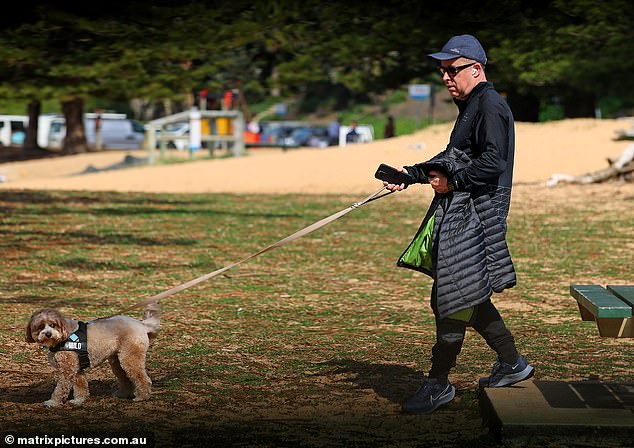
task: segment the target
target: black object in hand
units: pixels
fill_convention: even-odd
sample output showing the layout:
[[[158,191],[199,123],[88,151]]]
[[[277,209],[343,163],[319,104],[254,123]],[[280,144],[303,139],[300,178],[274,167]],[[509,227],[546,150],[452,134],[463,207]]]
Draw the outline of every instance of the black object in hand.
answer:
[[[398,185],[403,184],[406,186],[413,183],[413,179],[408,173],[399,171],[397,169],[390,166],[386,164],[381,164],[375,173],[375,178],[388,182],[390,184]]]

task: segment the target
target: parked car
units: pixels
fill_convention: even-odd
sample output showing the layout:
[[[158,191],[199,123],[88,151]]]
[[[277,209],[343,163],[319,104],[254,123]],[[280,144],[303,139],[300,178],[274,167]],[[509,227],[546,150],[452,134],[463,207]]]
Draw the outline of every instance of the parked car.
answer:
[[[372,125],[359,124],[355,128],[358,135],[357,139],[354,143],[348,142],[346,137],[348,133],[353,128],[350,126],[341,126],[339,132],[339,146],[345,146],[348,144],[365,143],[370,142],[374,140],[374,129]]]
[[[101,129],[102,144],[104,149],[139,149],[143,147],[145,132],[142,124],[135,120],[127,119],[125,114],[102,114]],[[38,124],[38,146],[49,148],[59,148],[63,146],[63,140],[66,134],[65,118],[61,115],[55,114],[41,115]],[[93,147],[96,143],[95,114],[84,114],[84,126],[87,143]]]
[[[63,116],[58,114],[44,114],[39,116],[37,141],[39,146],[43,148],[59,148],[63,145],[63,140],[66,131],[65,126],[65,120]]]
[[[123,119],[116,119],[102,118],[101,135],[104,149],[139,149],[143,147],[145,136],[145,132],[142,124],[135,120],[125,118]],[[84,121],[86,137],[89,145],[94,145],[96,140],[95,129],[95,118],[85,118]]]
[[[283,146],[285,138],[289,137],[294,130],[307,125],[303,122],[289,121],[274,121],[270,122],[259,122],[261,128],[260,145],[277,146]]]
[[[303,146],[320,147],[326,147],[329,145],[329,141],[327,129],[323,127],[300,127],[293,130],[288,137],[283,138],[283,146],[299,147]]]
[[[188,122],[182,122],[180,123],[175,123],[166,125],[163,132],[159,129],[156,132],[157,142],[155,147],[160,148],[160,141],[165,137],[167,140],[166,148],[182,150],[189,148],[189,136],[190,126]]]
[[[22,144],[24,140],[28,123],[28,119],[26,116],[14,115],[0,115],[0,146],[18,146]]]

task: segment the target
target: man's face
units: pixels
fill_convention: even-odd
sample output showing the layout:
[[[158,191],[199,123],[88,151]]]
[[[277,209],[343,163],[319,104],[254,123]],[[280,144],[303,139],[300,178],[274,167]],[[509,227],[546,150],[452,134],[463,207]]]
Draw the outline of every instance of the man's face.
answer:
[[[473,69],[478,67],[478,64],[464,58],[457,58],[448,60],[441,61],[440,69],[442,74],[442,79],[451,96],[456,99],[463,99],[468,96],[471,91],[479,81],[474,75]]]

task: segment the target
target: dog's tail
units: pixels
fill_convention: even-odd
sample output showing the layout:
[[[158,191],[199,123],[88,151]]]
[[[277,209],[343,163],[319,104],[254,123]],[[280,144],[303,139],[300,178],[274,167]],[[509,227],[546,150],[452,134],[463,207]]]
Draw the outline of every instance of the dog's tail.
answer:
[[[147,330],[148,336],[151,340],[157,336],[160,329],[160,316],[161,314],[159,302],[152,302],[147,305],[144,311],[142,321],[145,326]]]

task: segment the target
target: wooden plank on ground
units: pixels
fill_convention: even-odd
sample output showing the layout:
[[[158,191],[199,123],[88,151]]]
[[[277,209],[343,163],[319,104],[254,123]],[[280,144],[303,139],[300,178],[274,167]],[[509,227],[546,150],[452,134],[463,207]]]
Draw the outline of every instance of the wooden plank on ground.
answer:
[[[480,399],[484,422],[499,439],[536,435],[550,435],[554,434],[586,436],[591,435],[603,438],[629,438],[634,431],[634,384],[603,383],[594,381],[578,382],[548,381],[531,380],[519,383],[512,387],[492,388],[483,388]]]

